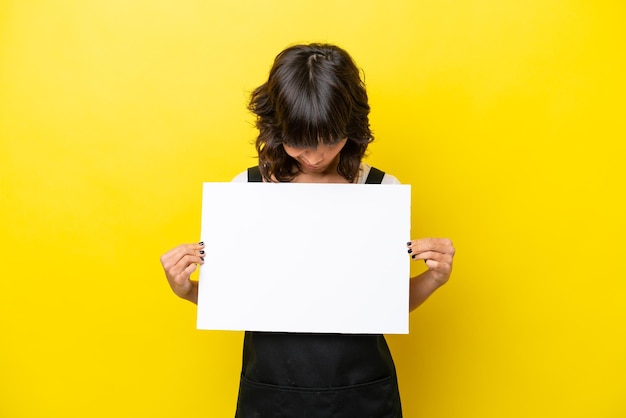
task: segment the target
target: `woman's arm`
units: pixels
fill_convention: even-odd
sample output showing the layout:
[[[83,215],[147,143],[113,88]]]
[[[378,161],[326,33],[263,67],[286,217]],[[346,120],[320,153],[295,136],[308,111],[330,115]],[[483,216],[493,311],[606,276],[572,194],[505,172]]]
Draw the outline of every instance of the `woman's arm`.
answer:
[[[425,301],[440,287],[447,282],[451,274],[453,261],[455,250],[452,243],[449,239],[441,238],[426,238],[411,241],[407,243],[408,251],[413,260],[424,260],[429,269],[416,277],[410,278],[410,288],[409,311],[413,311]]]
[[[197,305],[198,297],[198,282],[190,280],[190,276],[196,269],[198,264],[204,264],[204,245],[202,242],[194,244],[182,244],[169,251],[161,256],[160,260],[165,272],[166,277],[170,286],[176,295]]]

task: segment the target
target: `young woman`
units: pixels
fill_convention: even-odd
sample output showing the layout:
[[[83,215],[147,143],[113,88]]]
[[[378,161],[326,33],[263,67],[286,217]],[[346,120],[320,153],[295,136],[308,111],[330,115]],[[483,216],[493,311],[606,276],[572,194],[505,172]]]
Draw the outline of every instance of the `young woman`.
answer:
[[[260,165],[238,175],[234,181],[398,184],[397,179],[361,162],[369,143],[373,140],[368,118],[370,109],[364,84],[360,78],[358,69],[347,52],[334,45],[312,44],[289,47],[276,57],[267,82],[253,91],[249,108],[257,117],[258,138],[255,142]],[[365,335],[245,332],[243,363],[236,418],[259,417],[401,417],[402,413],[394,363],[383,335]],[[438,238],[414,239],[406,244],[408,253],[413,260],[423,260],[429,269],[410,280],[410,310],[415,309],[449,279],[455,250],[450,240]],[[199,263],[203,264],[205,255],[203,243],[179,245],[162,256],[161,260],[168,281],[175,294],[197,304],[198,283],[189,279]]]

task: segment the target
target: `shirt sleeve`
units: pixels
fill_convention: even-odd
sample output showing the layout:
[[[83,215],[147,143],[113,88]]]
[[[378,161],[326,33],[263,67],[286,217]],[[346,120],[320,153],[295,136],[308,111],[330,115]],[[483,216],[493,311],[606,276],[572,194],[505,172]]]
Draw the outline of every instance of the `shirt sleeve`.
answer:
[[[248,175],[247,170],[245,171],[240,173],[233,178],[232,182],[240,182],[238,183],[246,182],[248,181],[247,176]]]
[[[385,174],[381,182],[381,184],[401,184],[400,182],[395,176],[385,173]]]

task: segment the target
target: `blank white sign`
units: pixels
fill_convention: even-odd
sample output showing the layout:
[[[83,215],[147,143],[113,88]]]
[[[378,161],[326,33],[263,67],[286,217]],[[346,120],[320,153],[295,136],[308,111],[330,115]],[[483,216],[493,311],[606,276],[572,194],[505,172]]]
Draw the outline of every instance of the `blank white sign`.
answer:
[[[205,264],[200,267],[197,327],[201,329],[300,332],[357,333],[408,333],[409,276],[410,272],[406,243],[410,238],[410,185],[251,183],[203,183],[201,240],[205,243]]]

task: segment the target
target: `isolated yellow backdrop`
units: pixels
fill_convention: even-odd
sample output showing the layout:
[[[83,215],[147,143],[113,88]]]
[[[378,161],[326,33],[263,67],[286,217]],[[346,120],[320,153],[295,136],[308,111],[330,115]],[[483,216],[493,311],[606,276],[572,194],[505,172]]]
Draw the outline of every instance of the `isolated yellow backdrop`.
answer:
[[[411,334],[388,337],[396,360],[406,417],[571,417],[617,418],[626,416],[625,248],[624,191],[625,5],[620,1],[568,1],[564,0],[343,2],[247,1],[1,1],[0,5],[0,222],[1,228],[0,337],[0,417],[232,417],[240,368],[242,333],[195,331],[195,307],[176,298],[168,289],[158,258],[173,245],[198,239],[202,181],[227,181],[254,162],[252,119],[246,111],[247,94],[264,80],[274,55],[292,43],[316,41],[337,43],[350,51],[364,72],[372,106],[371,123],[376,136],[368,161],[413,185],[413,237],[442,236],[453,238],[458,252],[452,281],[411,316]]]

